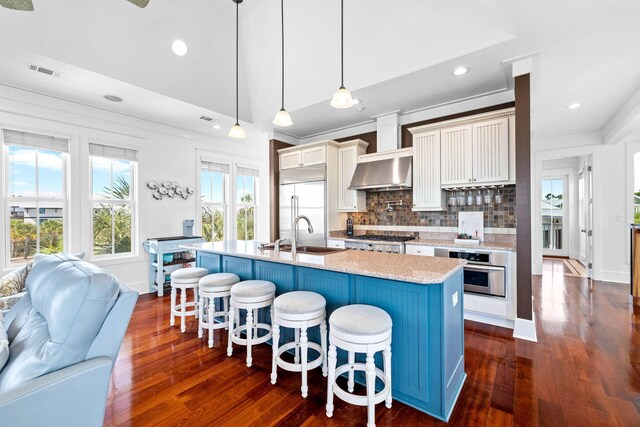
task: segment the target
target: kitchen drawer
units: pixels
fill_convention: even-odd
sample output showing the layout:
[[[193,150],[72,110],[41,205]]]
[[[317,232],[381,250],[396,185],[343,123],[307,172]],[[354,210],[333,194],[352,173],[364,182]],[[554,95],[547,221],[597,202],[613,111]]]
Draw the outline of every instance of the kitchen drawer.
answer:
[[[328,239],[327,242],[327,247],[334,248],[345,248],[345,242],[342,240],[332,239]]]
[[[434,256],[434,247],[430,246],[416,245],[406,245],[406,254],[414,255],[427,256]]]

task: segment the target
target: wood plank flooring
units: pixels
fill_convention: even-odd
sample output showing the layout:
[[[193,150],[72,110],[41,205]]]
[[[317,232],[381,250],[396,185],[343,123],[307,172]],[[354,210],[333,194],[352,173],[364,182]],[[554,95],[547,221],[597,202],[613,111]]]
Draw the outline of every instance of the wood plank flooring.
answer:
[[[628,302],[628,285],[589,281],[585,278],[566,276],[562,259],[544,259],[544,276],[535,276],[533,284],[538,343],[512,339],[511,330],[465,321],[465,367],[468,377],[449,424],[455,426],[640,426],[640,309],[632,309]],[[299,374],[279,371],[278,383],[275,387],[269,382],[271,348],[263,344],[254,349],[254,367],[248,369],[244,363],[245,349],[236,347],[233,358],[226,357],[226,331],[216,331],[214,349],[208,349],[205,339],[198,340],[195,321],[189,321],[186,334],[180,334],[179,327],[169,328],[169,299],[144,294],[139,300],[113,373],[105,418],[106,426],[218,426],[271,425],[294,426],[366,426],[366,408],[352,406],[336,399],[333,419],[325,416],[326,381],[317,369],[309,374],[309,398],[303,399],[299,392],[300,383]],[[381,405],[376,408],[377,426],[425,426],[448,425],[398,402],[390,410]]]

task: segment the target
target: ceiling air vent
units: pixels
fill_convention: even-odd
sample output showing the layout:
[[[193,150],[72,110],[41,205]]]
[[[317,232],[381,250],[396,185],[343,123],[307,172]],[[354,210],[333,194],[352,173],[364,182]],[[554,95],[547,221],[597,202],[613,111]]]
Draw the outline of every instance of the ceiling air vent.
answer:
[[[43,67],[32,64],[28,64],[28,68],[33,71],[34,71],[50,76],[57,78],[61,77],[62,73]]]
[[[206,116],[204,116],[204,115],[200,117],[200,119],[205,121],[210,122],[214,120],[213,118]]]

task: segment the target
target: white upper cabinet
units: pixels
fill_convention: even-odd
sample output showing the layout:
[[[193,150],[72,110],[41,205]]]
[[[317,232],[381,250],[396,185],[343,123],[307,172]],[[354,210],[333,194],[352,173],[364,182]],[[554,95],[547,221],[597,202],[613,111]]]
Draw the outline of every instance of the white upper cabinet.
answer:
[[[497,119],[480,122],[473,125],[473,173],[472,178],[474,183],[491,183],[509,180],[509,118],[501,118]]]
[[[314,144],[310,147],[293,147],[279,150],[280,162],[280,169],[287,169],[326,163],[326,154],[327,150],[326,143],[322,143],[318,144]]]
[[[413,205],[412,210],[417,211],[441,211],[446,210],[446,205],[445,194],[441,187],[441,131],[431,131],[429,132],[417,133],[413,135]]]
[[[441,186],[445,188],[508,184],[515,182],[515,125],[514,109],[507,109],[417,127],[410,129],[416,141],[416,135],[432,132],[440,132],[441,166]]]
[[[445,186],[450,185],[462,185],[471,183],[473,179],[473,150],[472,137],[473,125],[462,125],[441,130],[441,149],[442,153],[441,170],[441,184]]]
[[[353,212],[366,211],[366,195],[365,191],[351,190],[348,189],[358,161],[358,157],[365,154],[368,143],[361,140],[354,140],[341,143],[338,149],[338,212]]]
[[[296,151],[284,153],[280,154],[280,169],[286,169],[300,167],[302,163],[301,160],[301,154],[300,150],[296,150]]]

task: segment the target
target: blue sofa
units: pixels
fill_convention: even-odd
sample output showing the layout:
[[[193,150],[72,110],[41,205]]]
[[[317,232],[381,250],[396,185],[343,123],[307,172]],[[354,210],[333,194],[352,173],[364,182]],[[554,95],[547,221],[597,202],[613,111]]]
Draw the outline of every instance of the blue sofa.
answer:
[[[118,283],[114,276],[94,265],[67,254],[57,254],[46,257],[35,263],[26,280],[26,295],[4,316],[4,326],[9,342],[9,359],[0,372],[0,424],[8,426],[102,426],[111,373],[138,296],[137,293]]]

